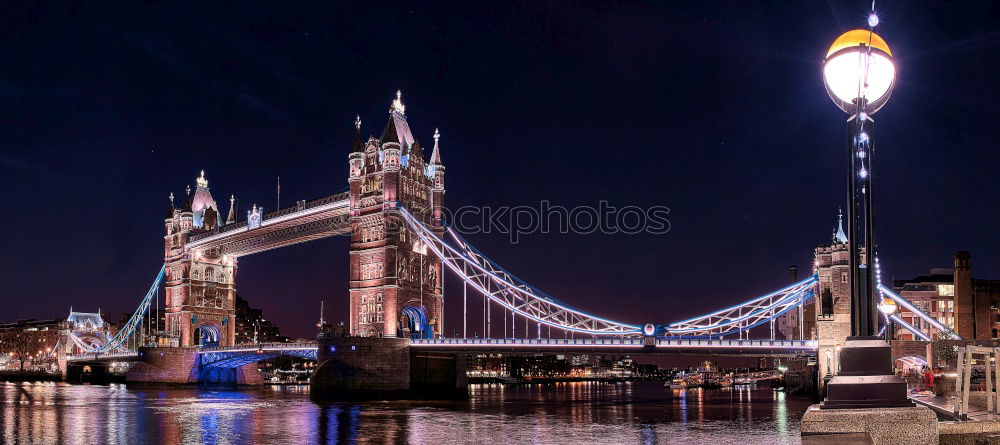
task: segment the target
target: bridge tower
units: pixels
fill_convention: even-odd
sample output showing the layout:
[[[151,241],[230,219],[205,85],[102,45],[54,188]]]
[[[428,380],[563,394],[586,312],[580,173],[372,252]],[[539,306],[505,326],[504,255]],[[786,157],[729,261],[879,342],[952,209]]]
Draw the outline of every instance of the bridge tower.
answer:
[[[850,258],[848,238],[844,232],[842,214],[838,218],[838,226],[833,235],[831,245],[817,247],[815,251],[814,273],[818,275],[818,292],[812,304],[815,315],[813,336],[818,342],[819,379],[822,383],[824,377],[837,374],[839,350],[845,345],[847,337],[851,335]],[[809,337],[811,333],[807,329],[805,337]],[[809,328],[810,322],[805,326]]]
[[[186,189],[184,207],[180,209],[175,208],[172,192],[165,222],[165,279],[165,331],[179,340],[177,346],[218,345],[226,346],[234,344],[235,332],[235,289],[236,259],[220,253],[218,249],[192,249],[187,246],[190,235],[215,228],[221,223],[219,209],[209,189],[203,170],[196,180],[195,193],[191,194],[190,185]]]
[[[399,91],[390,108],[388,121],[379,138],[369,137],[365,143],[362,139],[360,117],[355,120],[356,132],[349,160],[350,210],[351,239],[350,250],[350,331],[352,335],[394,337],[406,335],[428,338],[443,332],[442,264],[405,226],[398,209],[402,206],[441,235],[444,186],[444,171],[438,143],[439,133],[435,130],[433,151],[429,162],[425,162],[423,149],[411,132]]]

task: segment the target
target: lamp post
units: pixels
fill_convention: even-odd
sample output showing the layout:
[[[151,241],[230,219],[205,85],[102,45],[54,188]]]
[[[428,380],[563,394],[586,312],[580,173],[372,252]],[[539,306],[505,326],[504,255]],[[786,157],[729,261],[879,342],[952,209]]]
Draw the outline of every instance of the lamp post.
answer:
[[[873,202],[874,122],[872,116],[886,104],[894,86],[895,72],[891,50],[885,41],[873,31],[879,20],[874,14],[869,19],[869,29],[850,30],[838,37],[828,50],[823,65],[823,78],[826,89],[833,102],[847,114],[848,208],[848,236],[851,312],[851,332],[838,354],[837,375],[828,383],[826,400],[821,404],[822,409],[852,409],[914,406],[906,394],[906,383],[892,372],[891,347],[886,340],[877,336],[878,314],[876,310],[876,251]]]
[[[848,186],[848,241],[850,248],[852,335],[864,337],[876,335],[877,327],[874,299],[874,266],[875,248],[873,194],[874,122],[871,116],[885,105],[894,87],[895,73],[891,52],[885,41],[871,30],[858,29],[846,32],[835,40],[828,51],[823,67],[824,84],[830,97],[837,106],[850,115],[847,124]],[[864,245],[864,254],[859,248]]]

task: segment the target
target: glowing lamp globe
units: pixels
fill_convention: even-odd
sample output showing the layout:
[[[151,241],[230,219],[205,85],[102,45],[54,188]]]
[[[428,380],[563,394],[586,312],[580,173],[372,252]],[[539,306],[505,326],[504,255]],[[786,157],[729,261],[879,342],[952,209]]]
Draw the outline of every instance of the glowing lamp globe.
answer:
[[[878,306],[879,311],[883,313],[884,315],[889,316],[896,312],[897,308],[896,303],[892,300],[888,298],[883,298]]]
[[[849,114],[856,114],[859,97],[864,97],[867,103],[863,111],[870,115],[879,110],[887,101],[893,88],[895,76],[895,70],[890,49],[884,40],[876,34],[867,30],[858,29],[846,32],[835,40],[829,49],[823,65],[824,84],[829,95],[836,105]]]

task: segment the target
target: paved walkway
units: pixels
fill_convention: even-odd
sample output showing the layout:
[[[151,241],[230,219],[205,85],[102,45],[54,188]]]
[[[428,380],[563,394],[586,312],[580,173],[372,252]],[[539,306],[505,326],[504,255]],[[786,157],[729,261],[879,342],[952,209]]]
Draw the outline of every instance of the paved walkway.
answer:
[[[928,407],[942,415],[954,418],[954,396],[947,397],[935,395],[929,392],[911,392],[909,397],[917,403]],[[968,420],[977,421],[1000,421],[1000,415],[987,412],[986,406],[970,403],[968,413]]]

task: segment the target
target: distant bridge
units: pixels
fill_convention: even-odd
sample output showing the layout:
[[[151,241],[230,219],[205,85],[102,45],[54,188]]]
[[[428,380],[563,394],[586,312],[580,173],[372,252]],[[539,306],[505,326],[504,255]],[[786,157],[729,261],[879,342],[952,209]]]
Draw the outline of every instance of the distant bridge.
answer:
[[[578,353],[588,351],[610,353],[671,353],[748,355],[814,355],[818,347],[817,341],[807,340],[697,339],[611,338],[561,339],[537,338],[533,339],[511,338],[507,339],[455,338],[439,338],[435,339],[411,339],[409,343],[414,350],[478,353],[483,352],[549,352]],[[295,343],[275,343],[247,344],[228,347],[210,347],[198,349],[200,366],[216,368],[234,368],[258,361],[281,356],[291,356],[315,360],[317,356],[317,342],[299,342]],[[110,353],[92,353],[67,356],[67,361],[73,362],[112,361],[131,361],[139,358],[139,353],[135,351]]]

